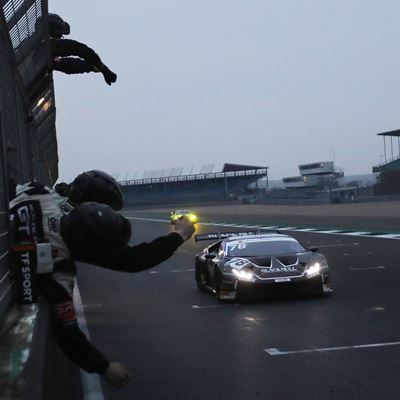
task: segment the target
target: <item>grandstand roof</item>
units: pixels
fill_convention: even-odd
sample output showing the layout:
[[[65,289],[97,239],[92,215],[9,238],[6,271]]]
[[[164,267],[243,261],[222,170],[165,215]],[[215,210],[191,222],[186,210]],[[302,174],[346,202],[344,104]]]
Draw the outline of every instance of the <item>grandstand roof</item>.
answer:
[[[381,133],[379,133],[376,135],[383,136],[400,137],[400,128],[399,130],[395,130]]]
[[[170,168],[151,170],[143,170],[131,171],[123,173],[117,173],[113,174],[114,178],[119,181],[121,181],[161,178],[174,177],[193,175],[216,173],[262,169],[266,169],[269,167],[227,163],[220,163],[216,164],[206,164],[198,166],[191,166]]]

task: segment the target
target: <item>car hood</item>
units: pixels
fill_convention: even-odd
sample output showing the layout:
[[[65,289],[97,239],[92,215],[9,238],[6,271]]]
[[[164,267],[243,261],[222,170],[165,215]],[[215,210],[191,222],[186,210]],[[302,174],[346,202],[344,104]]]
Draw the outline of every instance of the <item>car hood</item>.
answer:
[[[292,277],[304,274],[307,265],[319,259],[315,253],[307,252],[308,253],[294,254],[290,254],[256,257],[227,257],[226,260],[231,268],[238,268],[236,269],[248,268],[252,269],[253,273],[257,276],[262,279],[284,277]],[[244,260],[249,261],[244,264]]]

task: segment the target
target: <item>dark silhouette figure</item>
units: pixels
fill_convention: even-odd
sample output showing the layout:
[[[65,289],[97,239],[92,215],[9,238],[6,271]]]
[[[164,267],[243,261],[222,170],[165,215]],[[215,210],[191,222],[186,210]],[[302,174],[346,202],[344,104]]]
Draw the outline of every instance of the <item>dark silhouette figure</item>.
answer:
[[[61,17],[56,14],[49,14],[49,27],[50,43],[52,58],[52,69],[68,74],[76,74],[92,72],[102,73],[105,80],[108,85],[115,83],[117,79],[117,75],[108,68],[102,61],[99,55],[91,48],[83,43],[75,40],[62,38],[70,33],[70,26]]]

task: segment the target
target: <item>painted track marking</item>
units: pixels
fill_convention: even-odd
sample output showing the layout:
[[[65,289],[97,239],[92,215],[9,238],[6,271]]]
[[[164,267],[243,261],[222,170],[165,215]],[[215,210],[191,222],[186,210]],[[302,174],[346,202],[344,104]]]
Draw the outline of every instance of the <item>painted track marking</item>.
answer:
[[[379,343],[348,346],[329,347],[323,348],[305,349],[301,350],[287,351],[281,351],[275,348],[269,348],[263,350],[267,353],[272,356],[277,356],[297,354],[301,354],[319,352],[337,351],[344,350],[350,350],[372,348],[398,346],[400,345],[400,341],[395,342]]]
[[[87,373],[81,369],[80,371],[81,377],[83,394],[84,400],[104,400],[104,397],[100,380],[99,376],[96,374]],[[85,334],[90,341],[90,337],[85,316],[84,313],[83,306],[76,279],[75,281],[75,286],[73,294],[74,307],[75,307],[78,324],[80,328]]]
[[[384,233],[364,232],[335,229],[336,230],[326,230],[318,228],[307,228],[286,226],[272,226],[250,225],[238,224],[220,223],[204,222],[202,223],[198,223],[198,225],[209,226],[215,226],[230,227],[267,230],[292,231],[296,231],[309,233],[324,234],[330,234],[348,236],[366,237],[388,239],[400,240],[400,233]],[[170,221],[168,220],[152,218],[134,217],[126,217],[127,219],[134,220],[154,222],[170,223]]]
[[[153,274],[173,273],[188,272],[193,272],[196,270],[194,269],[182,269],[180,270],[176,270],[160,271],[154,270],[156,271],[151,271],[148,273]]]
[[[200,305],[192,305],[192,309],[204,309],[217,308],[233,306],[238,306],[241,304],[237,303],[233,303],[235,304],[222,304],[206,305],[202,306]]]
[[[360,244],[358,243],[334,243],[330,244],[317,244],[313,245],[313,246],[321,248],[340,247],[343,247],[356,246]]]
[[[351,271],[357,271],[374,270],[378,270],[385,269],[385,266],[379,266],[375,267],[368,267],[354,268],[350,268]]]

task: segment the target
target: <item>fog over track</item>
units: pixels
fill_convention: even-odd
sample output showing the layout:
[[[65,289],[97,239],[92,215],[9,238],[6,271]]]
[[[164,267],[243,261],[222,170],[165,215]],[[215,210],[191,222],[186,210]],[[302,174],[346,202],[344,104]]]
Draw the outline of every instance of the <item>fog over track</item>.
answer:
[[[400,268],[398,261],[399,240],[303,232],[289,232],[307,246],[318,246],[326,256],[331,267],[334,293],[331,297],[315,297],[311,296],[256,299],[236,304],[220,304],[212,295],[198,291],[194,278],[194,257],[208,242],[196,243],[192,240],[184,244],[171,259],[150,270],[135,274],[119,273],[83,264],[79,266],[78,280],[90,335],[95,344],[111,359],[125,362],[132,369],[133,380],[127,389],[118,392],[107,384],[103,385],[105,399],[236,399],[294,399],[396,399],[400,390],[398,375],[400,368],[400,294],[399,290]],[[264,224],[274,216],[252,216],[250,211],[229,215],[220,213],[217,207],[199,213],[206,221],[235,224],[256,223]],[[132,220],[134,243],[146,241],[169,232],[172,228],[168,222]],[[386,228],[381,219],[364,216],[340,218],[332,216],[335,227],[342,218],[347,220],[347,228],[381,230]],[[124,210],[126,217],[169,220],[166,210],[149,210]],[[198,233],[221,230],[232,231],[233,227],[214,227],[198,224]],[[312,224],[326,225],[326,216],[312,216]],[[280,223],[298,226],[299,215]],[[400,226],[396,216],[391,226]]]

